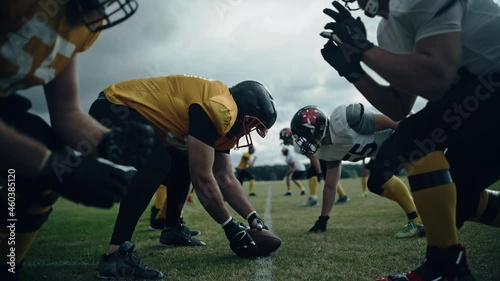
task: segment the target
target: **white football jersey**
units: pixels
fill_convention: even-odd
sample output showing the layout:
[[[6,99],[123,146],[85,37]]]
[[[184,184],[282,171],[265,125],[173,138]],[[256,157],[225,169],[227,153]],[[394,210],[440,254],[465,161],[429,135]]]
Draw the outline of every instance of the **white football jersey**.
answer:
[[[383,48],[395,53],[404,54],[413,52],[416,42],[423,38],[435,35],[453,32],[460,32],[462,39],[462,66],[476,74],[500,71],[500,23],[500,6],[491,0],[459,0],[438,16],[433,16],[450,1],[422,0],[399,0],[390,2],[390,13],[388,19],[381,19],[377,33],[378,45]]]
[[[387,140],[395,130],[389,129],[375,132],[371,134],[360,134],[353,130],[348,124],[346,114],[347,105],[342,105],[334,109],[330,117],[329,130],[332,142],[332,144],[326,145],[321,145],[315,154],[319,159],[327,161],[337,161],[341,160],[346,161],[355,162],[367,157],[371,157],[375,156],[383,142]]]
[[[300,160],[300,153],[294,153],[294,152],[289,150],[289,152],[287,156],[285,156],[285,161],[287,164],[288,165],[295,165],[295,170],[298,171],[304,171],[306,170],[305,166]],[[299,150],[300,152],[300,147]]]

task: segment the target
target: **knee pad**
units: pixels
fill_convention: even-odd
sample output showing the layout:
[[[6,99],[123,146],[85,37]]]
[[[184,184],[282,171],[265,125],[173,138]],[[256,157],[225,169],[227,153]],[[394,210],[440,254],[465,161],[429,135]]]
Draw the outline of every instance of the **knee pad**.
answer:
[[[478,207],[475,214],[475,220],[480,223],[487,225],[500,226],[500,192],[492,190],[484,190],[481,195],[479,200]]]
[[[374,174],[372,174],[368,179],[367,185],[370,192],[374,193],[381,196],[383,192],[384,191],[382,187],[387,181],[384,177],[381,177]]]

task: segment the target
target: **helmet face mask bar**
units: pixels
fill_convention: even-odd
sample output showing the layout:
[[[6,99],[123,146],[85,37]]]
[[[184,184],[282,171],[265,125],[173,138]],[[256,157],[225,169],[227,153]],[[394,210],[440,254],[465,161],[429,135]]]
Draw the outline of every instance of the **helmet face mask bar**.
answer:
[[[248,115],[245,115],[242,122],[242,128],[243,126],[241,133],[237,136],[238,140],[236,147],[237,149],[246,147],[250,147],[253,146],[253,142],[251,136],[251,132],[256,131],[259,135],[260,137],[264,138],[267,134],[268,130],[266,126],[256,117]],[[240,145],[240,140],[244,135],[245,137],[245,143],[241,144]]]
[[[86,25],[91,32],[97,32],[114,26],[124,21],[132,16],[138,10],[138,3],[134,0],[73,0],[82,23]]]

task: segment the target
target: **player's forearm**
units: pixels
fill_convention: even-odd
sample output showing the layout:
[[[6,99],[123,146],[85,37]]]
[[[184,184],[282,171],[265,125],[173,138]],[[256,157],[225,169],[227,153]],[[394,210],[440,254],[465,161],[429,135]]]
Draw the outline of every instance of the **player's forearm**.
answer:
[[[250,203],[247,199],[239,183],[235,178],[235,181],[231,181],[226,184],[221,190],[223,196],[230,206],[241,216],[245,219],[254,209]]]
[[[411,110],[417,97],[401,93],[389,86],[385,86],[381,85],[368,75],[365,75],[364,77],[354,84],[355,86],[370,103],[381,112],[394,120],[400,120],[406,117]]]
[[[104,133],[109,132],[109,130],[83,111],[76,110],[76,111],[65,113],[64,116],[56,116],[51,118],[52,127],[66,143],[75,149],[86,155],[96,155],[96,147],[99,143]]]
[[[193,177],[192,182],[194,189],[198,197],[204,208],[215,221],[220,224],[224,223],[230,216],[228,211],[223,202],[221,193],[216,181],[214,177]]]
[[[313,167],[316,173],[317,174],[321,174],[321,170],[320,163],[318,159],[318,158],[313,155],[307,155],[307,156],[310,160],[311,164]]]
[[[16,130],[10,127],[0,120],[0,160],[1,158],[0,164],[2,171],[6,171],[8,169],[15,169],[17,174],[27,176],[33,176],[38,173],[50,155],[50,150],[43,144],[20,133]]]
[[[336,191],[336,183],[326,182],[323,191],[322,205],[321,212],[321,216],[328,216],[330,213],[333,207],[335,201]]]
[[[455,72],[450,72],[446,63],[441,60],[437,55],[430,52],[416,52],[408,54],[395,54],[381,48],[375,47],[365,53],[363,61],[365,63],[395,88],[404,92],[421,96],[431,101],[438,99],[445,93],[454,77]]]

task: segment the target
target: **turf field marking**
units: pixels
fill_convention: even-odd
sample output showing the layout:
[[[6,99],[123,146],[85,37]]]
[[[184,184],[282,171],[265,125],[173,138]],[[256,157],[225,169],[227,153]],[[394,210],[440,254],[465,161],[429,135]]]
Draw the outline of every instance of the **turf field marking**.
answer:
[[[256,259],[256,265],[255,280],[264,281],[272,281],[272,256],[267,257],[261,257]],[[264,221],[268,227],[272,230],[271,204],[272,193],[269,185],[268,189],[268,193],[266,201],[264,217]]]

